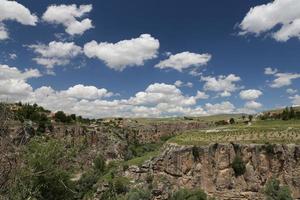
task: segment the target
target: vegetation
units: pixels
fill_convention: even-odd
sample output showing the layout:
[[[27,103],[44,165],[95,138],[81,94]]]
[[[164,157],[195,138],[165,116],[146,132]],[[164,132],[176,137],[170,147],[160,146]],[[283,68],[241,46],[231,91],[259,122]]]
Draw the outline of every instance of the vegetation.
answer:
[[[263,120],[277,120],[275,119],[287,120],[300,119],[300,112],[299,108],[289,107],[287,107],[281,111],[267,112],[260,116],[260,119]]]
[[[151,194],[149,191],[141,189],[131,189],[133,190],[129,191],[125,198],[125,200],[150,200]]]
[[[233,161],[231,165],[231,167],[232,167],[234,171],[236,176],[240,176],[244,174],[246,170],[246,168],[245,164],[240,156],[236,156]]]
[[[206,193],[201,190],[192,190],[184,189],[180,189],[180,190],[174,193],[170,199],[171,200],[208,200]]]
[[[61,143],[54,139],[48,141],[42,138],[34,138],[28,145],[25,150],[23,160],[25,161],[24,166],[18,171],[11,189],[10,194],[10,198],[18,200],[27,199],[73,199],[74,195],[74,186],[70,180],[70,173],[63,169],[62,165],[65,160],[70,158],[67,155],[66,150]]]
[[[266,200],[293,200],[291,193],[288,187],[286,186],[280,186],[280,182],[274,178],[271,178],[267,183],[265,187],[265,190]]]
[[[182,145],[207,145],[217,143],[227,143],[231,142],[236,143],[249,143],[264,144],[268,143],[275,144],[277,143],[282,144],[289,143],[300,144],[300,120],[291,120],[287,121],[279,120],[267,120],[263,121],[257,120],[259,121],[253,121],[252,125],[238,124],[227,126],[222,126],[214,128],[210,128],[206,130],[194,130],[185,132],[170,139],[166,142],[181,144]]]

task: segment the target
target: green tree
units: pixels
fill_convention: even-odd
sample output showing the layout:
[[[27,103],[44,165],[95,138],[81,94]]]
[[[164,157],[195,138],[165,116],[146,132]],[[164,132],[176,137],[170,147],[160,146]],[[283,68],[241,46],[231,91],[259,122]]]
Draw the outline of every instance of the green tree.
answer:
[[[235,124],[235,122],[234,118],[230,118],[230,122],[229,120],[230,124]]]
[[[246,168],[245,164],[240,156],[236,156],[233,161],[231,165],[234,171],[236,176],[239,176],[244,174],[246,170]]]
[[[293,107],[290,107],[289,115],[289,119],[293,119],[297,117],[296,116],[295,111]]]
[[[66,123],[67,122],[67,118],[66,114],[62,111],[59,111],[55,113],[55,117],[54,115],[56,121]]]
[[[249,115],[248,118],[251,123],[253,119],[253,115]]]
[[[70,180],[70,174],[62,168],[62,162],[65,158],[66,154],[64,146],[58,141],[53,139],[48,141],[44,139],[40,138],[36,138],[31,140],[26,149],[23,155],[24,156],[23,160],[25,161],[24,166],[18,172],[16,176],[14,185],[11,189],[10,195],[10,199],[18,200],[25,199],[39,199],[43,200],[50,199],[54,200],[67,199],[65,200],[73,199],[75,193],[73,190],[74,186]]]
[[[106,169],[106,165],[105,160],[103,156],[99,154],[95,159],[95,160],[93,161],[94,167],[95,172],[100,174],[104,173],[105,169]]]
[[[280,182],[274,178],[271,178],[267,183],[265,187],[265,190],[266,200],[293,200],[291,193],[288,187],[286,186],[280,186]]]

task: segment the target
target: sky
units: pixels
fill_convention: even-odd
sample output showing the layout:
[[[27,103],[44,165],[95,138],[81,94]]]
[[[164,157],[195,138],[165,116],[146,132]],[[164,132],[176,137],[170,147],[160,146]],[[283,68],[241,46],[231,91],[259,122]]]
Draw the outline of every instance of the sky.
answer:
[[[23,0],[16,1],[0,0],[0,101],[36,103],[54,111],[61,110],[91,118],[110,117],[149,117],[198,116],[227,113],[256,113],[264,110],[300,104],[300,0],[247,0],[243,1],[237,0],[218,1],[214,0],[150,0],[108,0],[44,1]]]

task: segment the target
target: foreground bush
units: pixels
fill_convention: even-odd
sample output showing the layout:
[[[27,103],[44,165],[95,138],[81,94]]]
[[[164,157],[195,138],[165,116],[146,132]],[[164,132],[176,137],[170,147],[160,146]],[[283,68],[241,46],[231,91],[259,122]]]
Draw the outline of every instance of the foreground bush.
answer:
[[[65,170],[61,167],[61,163],[64,159],[66,155],[65,149],[63,145],[56,140],[52,140],[46,141],[40,138],[41,139],[33,139],[27,146],[23,156],[24,166],[20,169],[16,175],[13,185],[10,192],[10,199],[18,200],[25,199],[51,199],[55,200],[62,199],[68,200],[69,199],[73,199],[74,193],[73,189],[74,187],[70,179],[70,174]]]
[[[273,178],[266,183],[265,190],[266,200],[293,200],[291,193],[288,187],[289,186],[280,186],[280,182],[277,180]]]

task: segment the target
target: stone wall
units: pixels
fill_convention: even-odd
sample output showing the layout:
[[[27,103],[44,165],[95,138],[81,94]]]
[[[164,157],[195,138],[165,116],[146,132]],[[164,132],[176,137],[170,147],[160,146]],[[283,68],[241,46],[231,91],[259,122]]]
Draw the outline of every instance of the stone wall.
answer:
[[[264,199],[263,193],[263,189],[268,179],[274,177],[281,181],[282,184],[288,185],[292,192],[294,199],[300,199],[300,146],[292,145],[275,145],[272,153],[266,151],[266,146],[262,145],[250,144],[235,145],[231,144],[216,144],[202,147],[182,146],[174,144],[168,144],[161,155],[147,162],[141,167],[130,167],[125,175],[139,181],[152,174],[154,178],[155,188],[157,195],[154,199],[168,199],[167,192],[171,192],[183,187],[194,188],[200,188],[207,192],[210,196],[213,196],[220,200],[229,200]],[[231,166],[233,160],[238,153],[241,156],[246,166],[246,172],[240,176],[236,176]]]

